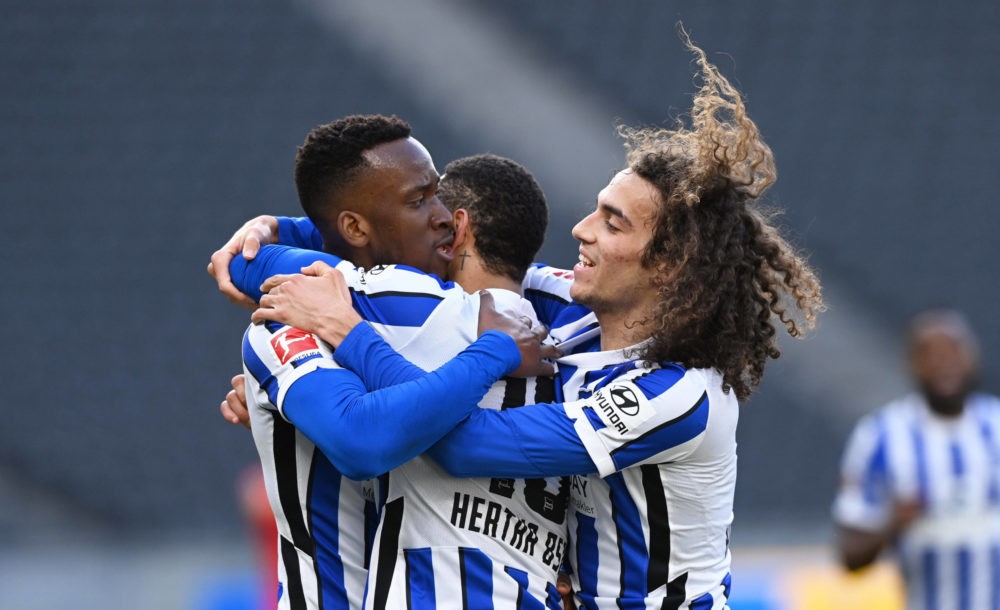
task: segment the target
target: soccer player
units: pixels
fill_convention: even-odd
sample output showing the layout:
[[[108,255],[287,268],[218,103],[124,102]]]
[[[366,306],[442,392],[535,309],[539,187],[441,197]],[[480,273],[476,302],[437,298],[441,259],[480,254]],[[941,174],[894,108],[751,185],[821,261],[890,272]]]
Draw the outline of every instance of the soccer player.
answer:
[[[694,45],[687,41],[701,68],[703,84],[694,100],[691,125],[668,129],[622,129],[628,151],[628,167],[616,175],[598,197],[596,210],[572,230],[581,245],[573,275],[544,273],[545,281],[562,280],[574,302],[547,312],[556,316],[582,304],[591,309],[600,325],[599,351],[579,351],[559,359],[560,390],[556,402],[500,411],[478,409],[430,450],[430,455],[453,475],[519,478],[573,475],[569,529],[574,544],[569,558],[579,602],[586,608],[656,607],[706,609],[725,608],[731,582],[728,537],[735,488],[737,401],[748,397],[759,382],[767,359],[780,356],[775,341],[776,320],[796,337],[810,327],[823,306],[818,279],[758,209],[760,197],[776,178],[772,155],[746,112],[740,95]],[[345,336],[364,339],[347,341],[347,357],[363,378],[377,377],[369,358],[379,339],[372,333],[347,334],[346,301],[335,307],[334,279],[317,284],[311,303],[328,302],[328,309],[297,310],[280,298],[257,312],[258,319],[275,319],[312,329],[335,345]],[[483,379],[470,375],[454,382],[479,383]],[[332,270],[315,270],[321,278],[333,275]]]
[[[441,274],[447,271],[454,235],[451,215],[436,196],[439,177],[428,151],[411,134],[409,125],[395,117],[357,114],[320,126],[308,134],[296,157],[295,176],[300,202],[318,231],[321,246],[368,267],[394,261]],[[370,485],[340,477],[302,435],[279,416],[253,432],[265,471],[268,494],[279,528],[279,608],[317,607],[321,602],[327,608],[359,608],[367,573],[367,548],[374,534],[375,508]],[[286,332],[276,343],[289,357],[308,343],[306,339]],[[316,538],[317,528],[327,537]]]
[[[395,607],[421,599],[463,599],[470,607],[528,605],[558,607],[559,597],[553,584],[565,544],[566,483],[558,481],[452,480],[419,458],[393,471],[380,491],[386,500],[368,587],[368,607]],[[357,529],[327,531],[317,511],[333,512],[322,499],[345,475],[362,480],[390,470],[423,451],[467,413],[442,400],[416,401],[394,410],[388,401],[361,397],[363,388],[347,388],[327,349],[308,334],[286,326],[264,324],[249,328],[244,345],[252,430],[276,489],[273,500],[285,517],[311,513],[311,527],[298,526],[299,547],[316,546],[316,557],[337,538],[351,540]],[[488,154],[452,162],[441,185],[442,198],[463,204],[455,213],[455,253],[449,275],[474,288],[493,287],[497,302],[527,318],[534,318],[530,305],[519,298],[520,280],[543,238],[548,213],[541,190],[525,170],[513,162]],[[461,287],[405,266],[378,266],[365,273],[334,257],[265,246],[250,267],[270,270],[256,277],[241,258],[234,261],[241,286],[252,296],[263,279],[276,270],[296,271],[317,258],[328,260],[349,274],[359,308],[391,342],[428,369],[441,364],[476,337],[478,295],[467,295]],[[305,439],[296,436],[298,464],[313,460],[308,505],[300,508],[304,494],[280,493],[294,475],[294,465],[275,448],[283,415]],[[484,404],[500,408],[552,398],[552,380],[508,379],[496,385]],[[462,383],[450,393],[456,404],[476,404],[462,397],[490,386]],[[337,582],[337,575],[319,571],[320,581]],[[350,425],[355,434],[338,435]],[[311,440],[323,450],[319,459]],[[442,490],[431,498],[427,489]],[[323,591],[324,599],[339,592]],[[359,540],[348,545],[356,552]],[[299,487],[308,485],[299,475]],[[488,513],[481,523],[480,509]],[[504,358],[492,359],[500,367]]]
[[[840,487],[832,511],[838,529],[837,546],[843,566],[853,571],[869,565],[887,548],[894,548],[906,586],[907,607],[911,610],[1000,609],[1000,399],[975,391],[979,360],[979,344],[965,317],[955,310],[935,309],[922,312],[911,320],[908,333],[909,363],[917,391],[897,399],[859,421],[846,446],[841,467]]]

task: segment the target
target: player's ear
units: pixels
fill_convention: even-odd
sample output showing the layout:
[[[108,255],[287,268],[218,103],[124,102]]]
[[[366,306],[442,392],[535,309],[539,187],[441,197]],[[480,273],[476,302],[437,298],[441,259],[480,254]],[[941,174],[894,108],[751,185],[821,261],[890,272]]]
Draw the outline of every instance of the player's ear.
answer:
[[[370,238],[370,226],[365,217],[353,211],[342,211],[338,216],[338,231],[346,243],[350,246],[356,248],[361,248],[367,246]]]
[[[453,213],[453,223],[455,234],[453,248],[456,249],[471,239],[472,237],[470,222],[471,222],[469,211],[463,208],[458,208]]]

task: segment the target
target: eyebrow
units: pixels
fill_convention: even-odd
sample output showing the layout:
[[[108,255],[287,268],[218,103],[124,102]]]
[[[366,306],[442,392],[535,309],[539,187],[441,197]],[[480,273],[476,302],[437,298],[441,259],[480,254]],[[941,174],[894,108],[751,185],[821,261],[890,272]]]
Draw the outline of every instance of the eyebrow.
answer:
[[[429,176],[424,180],[417,184],[408,185],[403,192],[406,197],[422,194],[436,184],[440,183],[440,176],[435,175],[433,176]]]
[[[606,203],[600,203],[599,208],[605,213],[616,217],[629,226],[633,226],[630,220],[621,209],[613,205]]]

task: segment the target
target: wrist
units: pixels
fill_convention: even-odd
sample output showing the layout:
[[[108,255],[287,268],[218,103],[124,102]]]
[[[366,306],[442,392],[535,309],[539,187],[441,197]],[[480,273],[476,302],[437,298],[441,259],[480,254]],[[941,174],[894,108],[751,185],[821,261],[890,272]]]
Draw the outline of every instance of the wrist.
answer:
[[[317,320],[317,330],[316,334],[323,340],[336,348],[342,343],[351,331],[364,321],[355,311],[351,310],[349,315],[339,318],[327,317],[323,317]]]

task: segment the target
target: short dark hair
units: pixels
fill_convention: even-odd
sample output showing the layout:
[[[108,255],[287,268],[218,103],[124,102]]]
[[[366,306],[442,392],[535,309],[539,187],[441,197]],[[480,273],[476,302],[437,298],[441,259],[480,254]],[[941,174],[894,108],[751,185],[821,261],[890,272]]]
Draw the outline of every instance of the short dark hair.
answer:
[[[471,229],[476,241],[476,249],[488,270],[521,281],[543,243],[548,221],[548,209],[544,193],[531,173],[521,165],[509,159],[490,154],[481,154],[456,160],[446,166],[439,190],[439,199],[453,212],[459,208],[467,208],[471,217]]]
[[[323,233],[331,227],[325,227],[330,205],[336,205],[337,192],[353,180],[359,170],[368,165],[362,153],[381,144],[407,138],[411,132],[410,125],[396,116],[370,115],[352,115],[316,127],[307,136],[304,142],[298,149],[295,164],[295,181],[300,203],[305,213]]]

